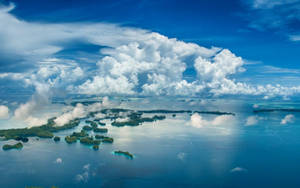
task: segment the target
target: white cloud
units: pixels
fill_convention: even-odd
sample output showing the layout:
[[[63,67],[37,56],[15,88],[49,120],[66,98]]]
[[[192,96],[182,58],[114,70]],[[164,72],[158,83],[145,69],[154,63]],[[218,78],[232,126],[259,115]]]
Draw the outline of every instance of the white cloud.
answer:
[[[280,124],[284,124],[283,125],[290,123],[293,123],[295,119],[295,116],[291,114],[286,115],[281,121]]]
[[[218,116],[215,118],[211,120],[207,120],[203,119],[203,117],[197,113],[195,113],[191,116],[191,120],[190,123],[193,127],[200,128],[208,126],[218,126],[230,123],[233,123],[235,121],[233,116],[225,115]]]
[[[9,118],[9,108],[8,107],[4,105],[0,105],[0,119],[5,119]]]
[[[61,126],[67,123],[71,120],[78,118],[82,118],[87,116],[90,112],[100,111],[103,107],[107,107],[112,104],[109,102],[107,97],[104,97],[102,102],[94,103],[87,106],[82,105],[81,103],[77,103],[75,107],[73,107],[59,116],[54,120],[57,126]]]
[[[54,163],[59,164],[61,164],[63,162],[62,158],[57,158],[54,162]]]
[[[245,123],[246,126],[251,126],[257,124],[259,119],[257,116],[249,116],[246,121],[246,125]]]
[[[153,32],[145,30],[104,23],[42,23],[25,21],[17,18],[9,12],[14,6],[0,9],[0,38],[1,42],[0,51],[0,56],[17,57],[32,65],[31,69],[23,73],[0,73],[2,79],[8,78],[25,82],[24,86],[34,86],[37,90],[47,88],[50,94],[58,89],[66,92],[88,94],[106,94],[129,95],[137,94],[146,95],[179,95],[192,96],[200,94],[215,95],[239,94],[246,95],[260,95],[268,97],[296,95],[300,93],[300,86],[290,87],[278,85],[250,85],[246,83],[236,81],[234,76],[244,71],[244,61],[229,50],[215,47],[206,48],[194,43],[188,43]],[[66,43],[77,40],[102,47],[98,55],[103,57],[92,65],[98,67],[93,69],[86,64],[82,67],[76,60],[56,58],[56,53],[67,48]],[[198,77],[188,81],[183,76],[188,67],[194,68]],[[266,1],[256,1],[257,6],[263,5]]]
[[[236,167],[230,170],[231,173],[244,172],[248,172],[248,170],[244,168],[240,167]]]

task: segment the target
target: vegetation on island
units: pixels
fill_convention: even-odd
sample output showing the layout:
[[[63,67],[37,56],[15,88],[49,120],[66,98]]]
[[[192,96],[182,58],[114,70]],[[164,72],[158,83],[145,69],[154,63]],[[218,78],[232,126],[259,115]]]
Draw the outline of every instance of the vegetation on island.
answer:
[[[54,121],[55,118],[50,118],[52,119],[49,119],[47,124],[40,126],[28,128],[11,129],[1,130],[0,131],[0,136],[5,138],[6,140],[13,139],[17,139],[22,138],[25,142],[26,138],[25,140],[24,138],[31,137],[48,138],[53,138],[53,133],[59,131],[73,128],[79,125],[80,121],[79,119],[72,120],[68,123],[62,126],[56,126],[55,122]]]
[[[77,142],[77,137],[73,136],[67,136],[66,135],[65,140],[68,144],[71,144]]]
[[[85,126],[84,125],[82,129],[86,131],[89,131],[93,129],[93,127],[86,125]]]
[[[133,154],[129,153],[128,151],[124,151],[118,150],[119,151],[114,151],[114,154],[119,155],[124,155],[124,156],[129,158],[132,159],[134,158]]]
[[[95,135],[95,139],[102,139],[106,138],[106,136],[100,135]]]
[[[108,129],[106,128],[93,128],[93,131],[97,133],[107,133],[108,131]]]
[[[93,145],[93,150],[99,150],[99,145]]]
[[[113,143],[114,139],[110,137],[104,137],[106,138],[102,139],[102,142],[105,143]]]
[[[23,144],[20,142],[19,142],[15,144],[10,145],[12,144],[7,144],[3,145],[2,149],[4,150],[17,149],[22,149],[23,148]]]
[[[89,125],[93,128],[95,128],[99,125],[94,121],[88,120],[84,121],[89,124],[91,124]]]
[[[141,114],[135,113],[132,114],[127,117],[130,118],[126,121],[118,121],[116,120],[111,123],[112,126],[118,126],[116,127],[127,126],[136,126],[140,125],[145,122],[153,122],[158,120],[162,120],[166,118],[166,116],[162,115],[155,115],[152,117],[141,117]]]
[[[88,136],[88,135],[85,130],[81,130],[80,132],[73,132],[72,135],[69,136],[74,137],[78,137],[76,138],[84,137]]]
[[[84,137],[80,139],[80,143],[88,145],[98,145],[102,142],[99,140],[94,140],[93,137],[87,137],[89,136],[85,137]]]
[[[55,136],[53,140],[56,142],[60,141],[60,137],[59,136]]]
[[[16,139],[14,140],[18,141],[22,141],[24,143],[28,142],[30,140],[26,137],[18,136],[14,138]]]
[[[99,121],[98,120],[98,124],[101,126],[105,126],[107,124]]]

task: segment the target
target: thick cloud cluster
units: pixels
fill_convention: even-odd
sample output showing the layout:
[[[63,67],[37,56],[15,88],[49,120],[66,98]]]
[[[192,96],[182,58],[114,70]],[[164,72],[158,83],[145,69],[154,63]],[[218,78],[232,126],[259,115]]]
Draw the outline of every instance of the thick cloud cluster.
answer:
[[[0,105],[0,119],[5,119],[9,117],[9,108],[8,107],[4,105]]]
[[[244,61],[229,50],[215,47],[207,48],[194,43],[187,43],[174,38],[169,38],[158,33],[140,29],[124,27],[113,24],[101,23],[40,23],[21,20],[10,13],[14,6],[0,8],[0,62],[6,62],[1,70],[0,79],[9,79],[24,83],[24,87],[34,87],[39,98],[44,95],[51,96],[57,90],[69,93],[117,95],[180,95],[189,96],[204,95],[208,96],[229,95],[261,95],[267,98],[275,96],[289,96],[300,93],[300,86],[290,87],[278,85],[251,85],[238,81],[236,75],[245,71],[243,67]],[[90,57],[63,57],[56,54],[68,48],[71,44],[76,46],[76,42],[94,45],[99,47],[99,60],[82,63],[81,59],[86,59]],[[23,110],[16,110],[16,117],[25,115],[34,106],[34,102],[31,104],[20,106]],[[18,72],[13,72],[7,67],[20,67],[25,65],[29,68]],[[196,75],[189,79],[185,75],[192,72]],[[14,58],[10,62],[8,58]]]

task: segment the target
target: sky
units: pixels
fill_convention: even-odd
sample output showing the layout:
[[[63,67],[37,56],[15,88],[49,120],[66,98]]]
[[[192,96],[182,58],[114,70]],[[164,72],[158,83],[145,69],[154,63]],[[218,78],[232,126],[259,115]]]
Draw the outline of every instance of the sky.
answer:
[[[266,99],[279,96],[285,99],[300,94],[300,71],[299,67],[300,55],[300,0],[203,0],[199,1],[185,0],[163,0],[159,1],[131,0],[112,1],[108,0],[95,1],[72,0],[74,1],[49,0],[39,1],[35,0],[15,1],[0,0],[0,81],[1,97],[11,92],[20,93],[28,91],[34,95],[35,100],[44,100],[62,93],[73,94],[167,96],[171,95],[212,97],[245,95],[250,96],[259,96]]]

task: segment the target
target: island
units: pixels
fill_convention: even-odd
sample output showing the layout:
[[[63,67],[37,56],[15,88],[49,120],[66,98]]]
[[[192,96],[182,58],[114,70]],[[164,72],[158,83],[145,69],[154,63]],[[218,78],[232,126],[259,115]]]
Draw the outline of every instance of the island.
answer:
[[[23,144],[20,142],[17,143],[12,145],[8,144],[3,145],[2,149],[4,150],[17,149],[22,149],[23,148]]]
[[[107,124],[99,121],[98,120],[98,124],[101,126],[105,126]]]
[[[162,115],[155,115],[152,117],[141,117],[141,114],[135,113],[132,114],[128,116],[128,120],[124,121],[117,121],[117,119],[110,124],[113,126],[118,126],[116,127],[127,126],[136,126],[140,125],[145,122],[153,122],[158,120],[162,120],[166,118],[166,116]]]
[[[93,137],[87,137],[89,136],[85,137],[84,137],[80,139],[80,143],[87,145],[98,145],[102,142],[99,140],[94,140]]]
[[[55,136],[53,140],[56,142],[60,141],[60,137],[56,136]]]
[[[108,131],[108,129],[106,128],[93,128],[93,131],[97,133],[107,133]]]
[[[18,136],[14,138],[16,139],[14,140],[18,141],[22,141],[24,143],[28,142],[30,140],[26,137]]]
[[[81,132],[73,132],[72,135],[69,136],[79,138],[81,137],[84,137],[88,136],[88,135],[85,130],[81,130]]]
[[[84,125],[82,129],[86,131],[89,131],[93,129],[93,127],[86,125],[85,126]]]
[[[93,145],[93,150],[99,150],[99,145]]]
[[[77,142],[77,137],[73,136],[67,136],[66,135],[65,140],[68,144],[71,144]]]
[[[72,120],[68,123],[62,126],[54,126],[56,125],[54,121],[55,118],[50,118],[52,119],[49,119],[47,124],[39,126],[28,128],[12,129],[0,130],[0,136],[5,138],[6,140],[13,139],[22,139],[26,142],[28,140],[23,138],[31,137],[48,138],[53,138],[53,133],[59,131],[73,128],[79,125],[80,121],[79,119]]]
[[[133,159],[134,158],[133,154],[129,153],[128,151],[124,151],[118,150],[119,151],[114,151],[114,154],[118,155],[122,155],[130,159]]]

